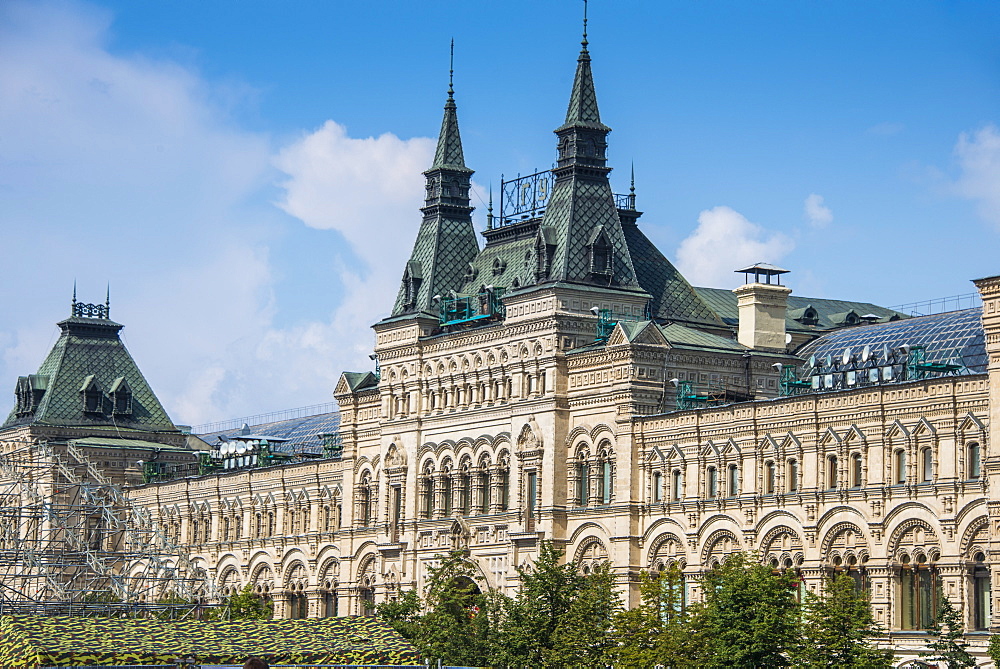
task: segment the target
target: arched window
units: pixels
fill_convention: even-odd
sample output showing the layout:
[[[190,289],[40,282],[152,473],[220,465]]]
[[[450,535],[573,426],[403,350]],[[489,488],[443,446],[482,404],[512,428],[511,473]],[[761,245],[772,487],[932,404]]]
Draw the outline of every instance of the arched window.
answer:
[[[775,464],[772,460],[765,463],[764,486],[764,490],[765,494],[774,494],[776,485],[776,471]]]
[[[978,479],[981,475],[981,462],[980,445],[974,442],[967,445],[968,475],[968,479]]]
[[[655,503],[659,503],[662,498],[662,475],[660,471],[654,471],[652,477],[652,501]]]
[[[928,447],[921,450],[921,456],[920,460],[921,464],[921,482],[928,483],[933,480],[933,462],[932,449]]]
[[[718,474],[717,469],[713,466],[709,466],[707,472],[707,481],[706,494],[707,498],[712,499],[716,498],[718,491]]]
[[[368,527],[371,523],[372,519],[371,514],[371,493],[370,489],[371,481],[371,476],[370,472],[366,471],[361,476],[360,484],[357,495],[358,511],[358,520],[361,527]]]
[[[452,480],[450,472],[446,472],[441,481],[442,489],[442,494],[443,512],[444,516],[450,516],[452,511]]]
[[[502,462],[499,474],[499,504],[501,513],[507,511],[509,507],[509,465],[505,458]]]
[[[601,446],[598,456],[597,467],[598,465],[598,495],[599,503],[604,504],[610,504],[613,498],[614,484],[614,473],[611,450],[609,442],[604,442]]]
[[[893,483],[898,484],[906,484],[906,451],[903,449],[899,449],[894,452],[893,463]]]
[[[827,487],[832,490],[838,486],[838,461],[836,455],[830,455],[827,459]]]
[[[602,504],[609,504],[612,498],[613,484],[613,477],[612,464],[609,459],[604,459],[601,463],[601,488],[600,495]]]
[[[488,462],[483,462],[480,466],[480,471],[478,476],[479,488],[478,511],[482,514],[489,514],[491,503],[491,475]]]
[[[799,472],[797,460],[791,458],[788,462],[788,482],[787,486],[789,492],[795,492],[798,490],[799,480]]]
[[[222,537],[222,541],[228,542],[230,539],[230,532],[231,522],[230,518],[226,517],[223,520]]]
[[[469,515],[471,507],[471,479],[468,461],[462,464],[459,477],[460,493],[460,510],[463,515]]]
[[[854,453],[851,457],[851,486],[855,488],[860,488],[862,485],[862,455],[859,453]]]
[[[428,462],[424,468],[420,483],[420,514],[422,518],[430,518],[433,510],[433,496],[434,492],[433,477],[433,466]]]
[[[727,481],[727,493],[729,497],[736,497],[740,494],[739,487],[739,467],[735,464],[730,464],[727,470],[728,474]]]
[[[680,469],[675,469],[672,473],[672,484],[671,489],[672,499],[675,501],[679,501],[683,496],[683,477]]]

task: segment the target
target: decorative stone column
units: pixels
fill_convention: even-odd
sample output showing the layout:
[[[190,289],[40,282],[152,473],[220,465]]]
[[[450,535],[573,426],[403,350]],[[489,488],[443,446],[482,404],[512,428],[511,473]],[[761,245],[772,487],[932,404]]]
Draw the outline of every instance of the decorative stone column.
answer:
[[[988,490],[998,490],[1000,485],[1000,275],[974,280],[983,302],[982,319],[988,363],[987,371],[988,379],[989,418],[987,443],[982,450],[983,474],[988,480]],[[1000,560],[1000,499],[994,494],[986,501],[990,525],[990,547],[988,560],[991,570],[992,610],[993,614],[990,630],[993,634],[1000,632]]]

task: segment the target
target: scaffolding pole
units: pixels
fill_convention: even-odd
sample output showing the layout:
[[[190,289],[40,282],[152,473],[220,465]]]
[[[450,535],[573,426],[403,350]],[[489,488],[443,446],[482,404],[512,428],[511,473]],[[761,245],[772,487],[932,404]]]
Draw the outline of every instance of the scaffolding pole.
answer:
[[[149,615],[171,609],[187,609],[216,597],[213,581],[162,530],[146,508],[135,504],[87,458],[83,450],[69,444],[27,438],[0,439],[0,614],[38,614]]]

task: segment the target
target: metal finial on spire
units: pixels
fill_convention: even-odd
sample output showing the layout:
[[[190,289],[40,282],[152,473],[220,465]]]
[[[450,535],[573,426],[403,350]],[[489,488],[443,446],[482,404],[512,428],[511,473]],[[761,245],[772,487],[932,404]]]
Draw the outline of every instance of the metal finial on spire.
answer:
[[[631,164],[631,179],[630,184],[629,203],[632,210],[635,210],[636,201],[635,188],[635,181],[634,160]]]
[[[588,0],[583,0],[584,4],[583,32],[583,35],[581,44],[584,50],[586,50],[589,43],[587,37],[587,25],[588,21],[587,14],[588,4]]]
[[[450,47],[450,54],[449,77],[449,87],[448,91],[449,99],[453,97],[454,92],[453,85],[454,61],[454,39],[452,37]]]
[[[75,305],[77,301],[77,282],[74,278],[73,291],[72,304]]]
[[[107,285],[106,296],[106,300],[105,305],[109,313],[110,303],[110,285],[109,281]]]
[[[490,183],[489,190],[489,198],[487,220],[487,229],[492,229],[494,216],[493,215],[493,202],[492,183]]]

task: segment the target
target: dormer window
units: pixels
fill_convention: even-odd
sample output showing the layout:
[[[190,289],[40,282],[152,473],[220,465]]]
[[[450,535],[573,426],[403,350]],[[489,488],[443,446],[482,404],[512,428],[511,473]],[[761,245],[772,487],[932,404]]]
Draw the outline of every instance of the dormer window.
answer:
[[[502,274],[505,270],[507,265],[506,261],[505,261],[500,258],[495,258],[492,264],[492,271],[495,276]]]
[[[109,392],[112,401],[113,411],[115,415],[132,415],[132,391],[124,377],[119,377],[114,380]]]
[[[15,412],[18,417],[30,416],[36,411],[47,389],[49,377],[37,375],[20,376],[15,388],[15,394],[17,402]]]
[[[539,281],[549,276],[556,246],[555,241],[555,233],[551,226],[542,226],[539,230],[535,244],[535,259],[536,263],[535,272],[536,281]]]
[[[104,414],[104,395],[99,385],[96,381],[94,375],[88,375],[84,380],[80,390],[84,414]]]
[[[403,278],[403,308],[408,310],[415,308],[420,284],[422,279],[422,270],[419,261],[411,261],[407,263]]]
[[[613,271],[613,256],[611,244],[604,230],[603,226],[597,226],[592,233],[588,244],[588,248],[590,259],[590,274],[600,277],[606,277],[611,275]]]
[[[804,325],[814,326],[819,324],[819,315],[815,308],[809,305],[804,308],[790,311],[789,316],[794,320]]]

